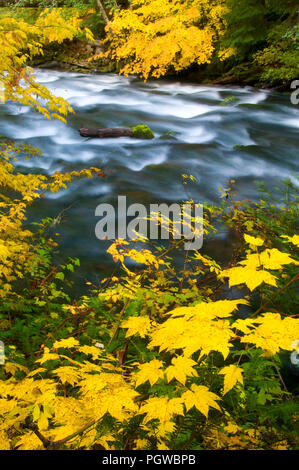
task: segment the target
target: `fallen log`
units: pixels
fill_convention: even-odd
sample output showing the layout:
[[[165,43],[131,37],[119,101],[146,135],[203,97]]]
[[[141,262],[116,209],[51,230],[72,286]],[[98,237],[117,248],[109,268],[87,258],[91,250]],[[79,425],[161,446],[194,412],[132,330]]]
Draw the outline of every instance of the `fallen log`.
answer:
[[[131,128],[85,128],[83,127],[79,129],[79,132],[82,137],[96,137],[100,138],[123,137],[132,137],[133,133]]]
[[[85,128],[84,125],[78,130],[81,136],[84,137],[111,138],[112,137],[132,137],[142,139],[153,139],[154,135],[153,131],[145,124],[140,124],[131,128]]]

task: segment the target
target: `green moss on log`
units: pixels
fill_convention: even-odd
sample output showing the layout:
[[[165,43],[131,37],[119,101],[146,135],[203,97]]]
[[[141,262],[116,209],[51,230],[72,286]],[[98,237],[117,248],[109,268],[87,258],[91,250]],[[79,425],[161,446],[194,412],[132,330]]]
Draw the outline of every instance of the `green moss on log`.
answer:
[[[152,139],[154,138],[154,134],[150,128],[146,125],[145,124],[141,124],[131,128],[132,129],[133,137],[137,138],[148,139]]]

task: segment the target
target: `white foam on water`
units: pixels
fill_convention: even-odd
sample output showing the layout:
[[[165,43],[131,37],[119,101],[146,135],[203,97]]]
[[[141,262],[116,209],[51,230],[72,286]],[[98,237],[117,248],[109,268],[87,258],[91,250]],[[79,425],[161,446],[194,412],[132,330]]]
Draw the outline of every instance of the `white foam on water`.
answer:
[[[97,81],[101,83],[110,84],[118,84],[121,86],[128,85],[135,78],[130,78],[113,74],[93,74],[95,75],[91,75],[90,81]],[[89,79],[89,76],[85,75],[86,78]]]
[[[96,158],[97,156],[95,152],[91,150],[85,149],[84,148],[84,147],[80,145],[79,148],[72,148],[70,153],[66,151],[63,153],[57,152],[56,158],[59,159],[70,162],[87,162]],[[103,160],[101,156],[101,165]]]
[[[221,173],[228,178],[239,178],[243,176],[250,177],[259,178],[273,178],[281,180],[283,178],[289,177],[293,182],[294,184],[298,186],[298,180],[292,177],[288,171],[280,166],[273,165],[272,163],[267,161],[260,158],[254,158],[253,156],[241,158],[240,156],[233,156],[227,161],[227,165],[222,167]]]
[[[85,138],[85,139],[88,143],[88,145],[98,147],[113,147],[117,146],[121,147],[124,145],[136,145],[140,144],[140,139],[136,139],[129,137],[121,137],[119,138]],[[84,139],[81,136],[81,140]]]
[[[222,121],[223,119],[222,114],[210,113],[204,116],[200,117],[199,117],[198,121],[205,123],[218,123]]]
[[[81,108],[106,104],[121,106],[146,106],[148,102],[136,98],[121,96],[110,96],[104,95],[100,93],[96,95],[92,94],[91,96],[89,92],[84,94],[79,92],[76,96],[72,96],[69,100],[70,104],[79,108]]]
[[[249,92],[246,94],[246,98],[242,99],[241,103],[244,104],[248,103],[249,104],[258,104],[266,100],[268,93],[264,92],[252,93],[254,92]]]
[[[246,128],[241,128],[237,130],[237,133],[235,128],[229,130],[225,129],[226,139],[223,138],[220,134],[221,133],[217,133],[215,140],[223,146],[227,148],[232,148],[236,145],[248,146],[251,145],[257,145],[255,141],[251,138]],[[221,131],[222,135],[223,131]]]
[[[167,116],[174,116],[179,118],[188,119],[196,117],[206,113],[211,110],[210,106],[198,103],[191,103],[186,101],[178,100],[173,100],[172,102],[168,102],[164,104],[160,102],[154,102],[147,105],[142,109],[156,115]]]
[[[5,133],[8,137],[16,139],[27,139],[39,137],[51,137],[56,135],[57,131],[57,123],[53,121],[51,122],[40,122],[32,123],[30,128],[24,126],[24,121],[17,121],[17,124],[14,125],[8,124],[5,125]]]
[[[158,149],[155,153],[151,154],[153,155],[148,155],[148,154],[143,157],[142,157],[138,155],[133,161],[132,156],[129,155],[127,160],[124,162],[127,168],[128,168],[133,171],[138,172],[142,170],[144,168],[149,165],[158,165],[164,163],[167,159],[168,154],[169,150],[168,148]]]
[[[81,90],[76,89],[72,88],[71,89],[62,87],[54,87],[56,88],[51,88],[51,91],[57,96],[61,97],[70,102],[72,105],[74,100],[75,101],[79,100],[79,101],[84,98],[90,98],[90,91],[85,89]]]
[[[299,117],[297,118],[286,119],[282,121],[279,122],[285,126],[290,127],[292,127],[299,128]]]
[[[184,129],[184,131],[181,131],[179,136],[181,141],[189,143],[197,143],[201,144],[206,143],[213,140],[217,133],[210,130],[207,130],[207,128],[202,126],[200,127],[192,127],[192,125],[190,129]]]
[[[100,177],[101,182],[97,185],[89,185],[88,188],[85,188],[84,193],[85,194],[91,196],[98,196],[108,194],[111,192],[111,186],[107,184],[103,184],[102,181],[103,181]]]
[[[60,79],[60,77],[57,72],[53,71],[48,71],[39,69],[35,69],[34,74],[35,77],[37,82],[42,83],[51,83]]]
[[[77,133],[74,129],[68,128],[66,125],[62,132],[57,132],[53,135],[52,140],[55,144],[63,145],[67,145],[82,144],[84,141],[82,137],[80,136],[78,130]]]
[[[14,103],[7,103],[6,108],[6,110],[7,114],[12,115],[16,115],[16,116],[28,113],[29,112],[31,108],[28,106],[21,105]]]
[[[219,92],[222,89],[211,86],[210,87],[206,86],[191,84],[186,84],[179,82],[169,84],[165,84],[160,82],[156,83],[151,83],[147,86],[151,89],[167,92],[174,95],[183,94],[189,95],[198,94],[202,94],[206,97],[211,97],[215,99],[219,99]]]
[[[18,159],[18,165],[20,165],[20,167],[28,168],[32,168],[36,169],[37,168],[49,172],[52,166],[53,162],[51,159],[49,159],[44,155],[38,158],[22,159]]]

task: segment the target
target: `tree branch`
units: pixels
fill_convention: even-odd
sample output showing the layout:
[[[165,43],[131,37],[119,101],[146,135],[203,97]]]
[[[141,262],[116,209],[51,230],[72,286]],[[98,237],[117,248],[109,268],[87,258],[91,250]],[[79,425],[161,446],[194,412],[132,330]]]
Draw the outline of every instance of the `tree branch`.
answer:
[[[103,2],[100,0],[96,0],[97,5],[99,9],[101,12],[103,18],[107,26],[109,23],[109,19],[104,6]]]

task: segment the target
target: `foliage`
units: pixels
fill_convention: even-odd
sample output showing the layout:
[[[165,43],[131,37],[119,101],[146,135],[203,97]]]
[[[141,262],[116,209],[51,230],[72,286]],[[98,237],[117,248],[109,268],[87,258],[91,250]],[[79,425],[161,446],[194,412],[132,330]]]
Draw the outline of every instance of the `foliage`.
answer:
[[[78,35],[83,33],[88,37],[92,39],[91,33],[86,27],[84,32],[80,27],[81,20],[77,14],[65,17],[61,9],[54,9],[50,11],[46,9],[39,15],[34,24],[31,24],[21,19],[16,19],[11,16],[5,16],[0,19],[0,43],[1,47],[0,58],[0,79],[3,87],[4,99],[31,106],[48,118],[57,118],[65,122],[65,117],[68,113],[73,111],[69,104],[62,98],[54,95],[45,87],[35,81],[33,70],[26,66],[27,61],[34,56],[43,54],[43,49],[46,44],[55,42],[59,44],[67,39],[71,40]]]
[[[167,247],[152,245],[144,237],[129,244],[124,240],[116,240],[107,251],[121,268],[99,286],[90,285],[90,293],[79,298],[72,297],[68,291],[73,271],[80,266],[79,259],[68,259],[62,265],[56,262],[55,253],[59,247],[54,233],[58,220],[45,219],[29,227],[26,218],[30,205],[48,191],[56,192],[70,184],[73,178],[103,176],[99,168],[93,168],[50,176],[18,173],[14,166],[17,159],[40,154],[29,146],[2,139],[0,143],[0,184],[2,189],[0,208],[0,336],[5,344],[6,362],[0,369],[0,447],[7,450],[21,449],[298,449],[298,403],[295,385],[289,386],[285,379],[283,367],[285,358],[296,367],[298,363],[299,320],[298,305],[298,189],[288,181],[274,193],[261,186],[262,198],[257,204],[239,200],[231,180],[226,188],[220,188],[222,202],[217,206],[209,205],[204,213],[202,230],[206,238],[212,237],[216,230],[213,225],[228,229],[233,243],[231,260],[223,266],[202,251],[184,252],[184,267],[175,269],[171,254],[181,249],[183,240],[174,238]],[[136,0],[126,16],[121,14],[112,22],[111,31],[117,23],[123,32],[124,18],[133,18],[141,32],[147,31],[155,44],[154,54],[161,59],[161,43],[155,27],[162,28],[164,47],[173,35],[172,25],[183,24],[178,34],[197,32],[202,56],[192,49],[185,56],[190,39],[180,37],[180,53],[167,55],[159,64],[143,56],[138,70],[135,54],[126,71],[158,76],[173,66],[177,70],[189,66],[194,60],[200,63],[210,60],[216,36],[221,34],[223,7],[221,3],[194,2],[192,7],[180,2],[151,2]],[[48,41],[58,42],[81,33],[78,19],[67,20],[56,9],[43,13],[33,25],[7,17],[0,20],[2,75],[6,90],[6,98],[33,106],[47,117],[59,118],[70,110],[69,105],[35,83],[25,66],[26,58],[39,53]],[[174,225],[160,217],[159,225],[167,224],[175,236]],[[182,174],[184,183],[194,177]],[[143,13],[137,22],[136,11]],[[161,8],[152,9],[154,3]]]
[[[288,24],[284,26],[276,27],[269,36],[269,44],[261,51],[256,53],[254,57],[256,63],[264,68],[260,78],[265,82],[278,83],[288,83],[298,76],[298,60],[299,40],[298,25],[289,26]]]
[[[243,0],[236,2],[232,0],[225,0],[229,10],[226,16],[227,26],[226,33],[220,41],[220,47],[225,47],[231,51],[229,62],[236,64],[254,59],[252,63],[253,67],[258,67],[259,74],[256,78],[257,82],[270,84],[281,83],[288,83],[297,77],[298,71],[298,34],[297,30],[298,16],[298,5],[296,1],[290,0],[281,1],[271,0],[264,2],[257,0]]]
[[[121,63],[121,73],[126,75],[131,74],[141,75],[146,79],[150,76],[159,77],[170,71],[176,72],[185,69],[194,63],[201,64],[210,63],[215,47],[215,42],[223,32],[224,27],[223,18],[225,7],[222,0],[213,1],[203,0],[196,0],[191,3],[187,2],[163,0],[132,0],[130,9],[118,11],[111,22],[106,27],[107,37],[105,42],[110,46],[106,56]],[[94,61],[100,56],[93,56]]]
[[[298,236],[289,232],[287,223],[285,236],[274,232],[268,216],[262,230],[260,212],[265,200],[249,209],[233,201],[234,214],[229,207],[229,198],[225,198],[227,207],[210,207],[210,216],[223,219],[227,225],[232,224],[242,238],[240,248],[234,252],[232,262],[225,269],[205,255],[195,252],[186,258],[184,270],[176,273],[169,257],[170,251],[178,249],[180,241],[175,240],[170,248],[163,251],[136,248],[123,240],[116,241],[108,250],[116,262],[120,261],[124,273],[103,281],[103,288],[93,288],[93,293],[72,302],[56,284],[66,283],[65,272],[72,273],[76,260],[61,267],[51,265],[53,243],[45,237],[45,227],[52,221],[44,221],[25,252],[25,257],[35,256],[37,239],[49,248],[39,255],[39,269],[33,270],[23,263],[22,277],[35,283],[35,290],[20,290],[17,297],[24,311],[13,311],[2,288],[3,304],[10,309],[8,317],[4,308],[0,325],[6,345],[7,361],[1,371],[3,380],[0,386],[1,434],[2,449],[179,449],[184,448],[269,449],[296,448],[296,433],[298,405],[281,376],[281,352],[291,354],[297,350],[299,322],[292,310],[281,309],[279,296],[296,281],[290,274],[298,265]],[[276,228],[280,226],[277,215],[292,219],[292,210],[298,209],[288,195],[288,212],[272,204]],[[226,280],[242,289],[236,299],[221,298],[227,287]],[[31,330],[31,344],[21,341],[20,330],[25,326]],[[266,288],[271,301],[261,298],[260,306],[253,311],[256,293],[265,294]],[[243,306],[250,307],[252,313],[246,317],[237,313]],[[125,263],[132,258],[140,269],[129,270]],[[2,279],[6,282],[19,289],[13,280]],[[262,236],[271,226],[271,237]],[[232,188],[226,188],[232,199]],[[205,231],[212,229],[207,221]],[[2,249],[3,263],[7,254]],[[257,225],[261,231],[255,235]]]
[[[48,8],[70,18],[72,22],[76,18],[81,18],[81,31],[86,27],[99,38],[105,37],[106,53],[96,53],[90,60],[106,59],[125,75],[137,74],[146,79],[151,76],[158,77],[168,74],[176,74],[186,71],[195,72],[201,81],[213,79],[223,75],[235,80],[266,86],[278,84],[286,85],[298,76],[297,54],[298,48],[298,6],[296,0],[269,0],[265,1],[255,0],[193,0],[134,0],[130,3],[126,0],[90,0],[86,1],[78,0],[53,1],[36,0],[33,8],[25,8],[33,3],[28,0],[11,1],[10,9],[1,9],[8,14],[12,14],[15,19],[25,20],[33,26],[44,8]],[[104,29],[106,24],[106,38]]]

